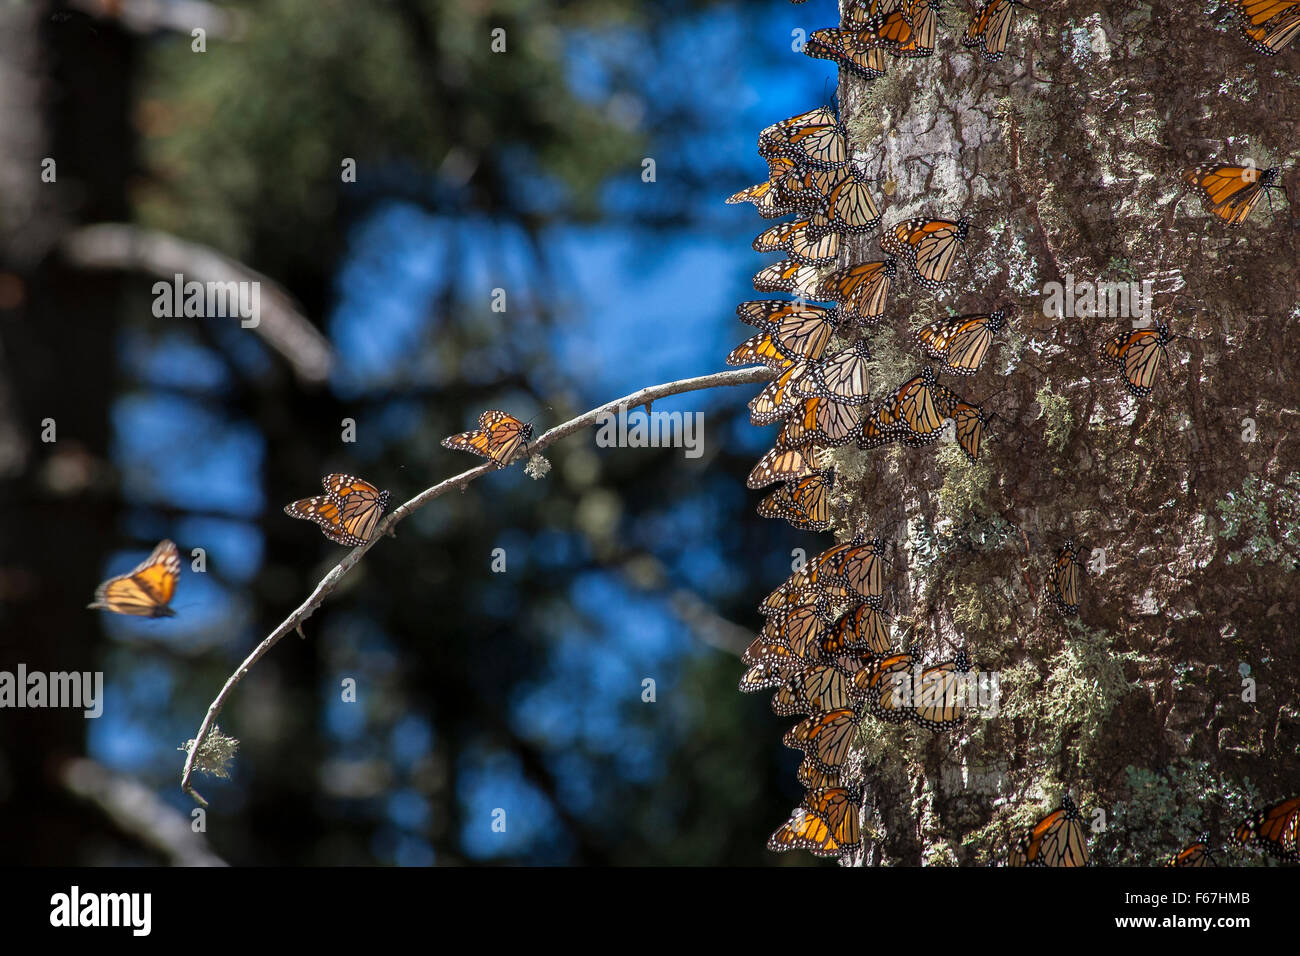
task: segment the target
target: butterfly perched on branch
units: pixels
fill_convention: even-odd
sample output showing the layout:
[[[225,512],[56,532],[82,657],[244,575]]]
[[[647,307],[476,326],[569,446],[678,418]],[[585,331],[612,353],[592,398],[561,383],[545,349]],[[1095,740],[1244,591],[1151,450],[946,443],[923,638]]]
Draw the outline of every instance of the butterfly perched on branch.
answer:
[[[533,433],[533,425],[523,422],[501,410],[488,410],[479,415],[478,429],[450,436],[442,440],[443,447],[455,450],[463,450],[490,459],[499,469],[510,465],[521,447],[525,448]]]
[[[284,512],[292,517],[315,522],[320,526],[323,534],[332,541],[354,548],[369,540],[383,515],[389,500],[389,491],[381,491],[372,484],[355,476],[335,472],[321,479],[328,494],[299,500],[285,506]]]

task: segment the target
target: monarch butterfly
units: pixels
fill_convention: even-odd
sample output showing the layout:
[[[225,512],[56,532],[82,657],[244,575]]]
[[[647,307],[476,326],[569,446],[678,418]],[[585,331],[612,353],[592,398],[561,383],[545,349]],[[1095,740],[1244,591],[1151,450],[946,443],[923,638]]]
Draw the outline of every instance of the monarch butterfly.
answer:
[[[1214,214],[1232,226],[1239,226],[1254,208],[1265,191],[1272,189],[1286,190],[1279,182],[1280,168],[1275,166],[1261,171],[1254,166],[1218,165],[1198,166],[1183,173],[1183,180],[1202,200]]]
[[[834,468],[828,468],[809,476],[786,483],[758,504],[757,511],[760,517],[783,518],[797,529],[821,532],[830,526],[829,492],[834,482]]]
[[[1042,819],[1013,848],[1008,860],[1008,866],[1053,867],[1076,867],[1086,865],[1089,855],[1082,815],[1069,796],[1062,796],[1062,806]]]
[[[783,852],[792,849],[805,849],[817,856],[825,857],[840,856],[856,849],[861,843],[859,815],[862,796],[860,791],[835,787],[810,790],[792,814],[788,822],[776,830],[769,839],[767,846],[770,851]]]
[[[756,252],[785,251],[794,261],[808,265],[824,265],[833,261],[839,256],[841,233],[834,231],[825,231],[814,235],[811,227],[815,222],[825,224],[826,220],[820,217],[776,224],[754,239],[752,245]]]
[[[869,21],[864,31],[873,36],[875,42],[895,56],[913,58],[931,56],[934,51],[936,28],[940,3],[936,0],[911,0],[903,5],[906,9],[898,9]]]
[[[1243,21],[1242,30],[1253,48],[1258,52],[1268,55],[1275,55],[1300,32],[1300,3],[1287,3],[1274,0],[1228,0],[1242,6]]]
[[[888,656],[874,662],[868,667],[854,675],[854,688],[858,695],[865,700],[868,712],[879,719],[892,723],[903,723],[909,718],[910,706],[904,683],[913,670],[914,660],[912,654],[902,653]]]
[[[837,326],[833,311],[819,306],[772,300],[756,300],[741,303],[737,310],[738,317],[743,321],[760,329],[760,335],[752,338],[732,352],[727,360],[729,364],[749,364],[755,361],[773,368],[783,369],[793,361],[803,358],[821,358]]]
[[[1079,558],[1080,550],[1072,539],[1068,539],[1058,554],[1048,582],[1048,597],[1064,615],[1077,615],[1079,607],[1079,584],[1082,566]]]
[[[779,433],[777,440],[777,448],[797,448],[812,444],[820,446],[835,447],[848,443],[856,435],[863,411],[862,407],[824,397],[811,397],[803,400],[801,405],[796,406]]]
[[[1145,397],[1151,393],[1161,362],[1168,360],[1166,345],[1172,338],[1167,325],[1157,322],[1156,327],[1124,331],[1104,343],[1100,353],[1103,363],[1119,368],[1130,393],[1137,397]]]
[[[796,775],[798,782],[808,791],[837,787],[841,786],[840,775],[837,771],[831,772],[820,769],[816,763],[806,756],[800,763]]]
[[[942,371],[962,375],[973,375],[982,363],[994,336],[1005,325],[1005,310],[997,310],[991,313],[966,315],[942,319],[924,326],[916,332],[915,338],[927,356],[940,362]]]
[[[838,326],[838,320],[834,310],[812,304],[778,300],[748,300],[737,305],[737,316],[742,322],[764,331],[772,331],[778,333],[779,338],[799,355],[806,355],[819,351],[814,347],[804,347],[801,343],[827,341]]]
[[[760,153],[764,144],[787,135],[789,131],[811,126],[823,126],[834,125],[837,121],[837,117],[833,109],[827,106],[822,106],[806,112],[772,124],[760,131],[758,139]]]
[[[983,5],[974,12],[962,42],[967,49],[976,47],[985,59],[995,62],[1001,59],[1004,53],[1013,18],[1014,6],[1026,6],[1018,0],[984,0]]]
[[[816,585],[797,586],[788,580],[772,592],[758,606],[759,613],[765,617],[785,613],[797,605],[816,602],[822,595],[822,590]]]
[[[900,436],[896,428],[884,426],[876,413],[884,410],[884,406],[878,406],[864,423],[857,443],[859,448],[866,449],[872,449],[898,440]]]
[[[789,260],[784,260],[760,270],[753,278],[753,285],[757,291],[790,293],[804,299],[817,299],[815,292],[819,278],[819,270],[814,267]]]
[[[814,564],[824,573],[824,580],[842,585],[862,599],[879,605],[883,589],[884,541],[878,538],[868,541],[860,535],[847,543],[834,546],[816,557],[791,579],[796,580]]]
[[[1202,868],[1216,866],[1211,854],[1211,849],[1208,843],[1208,834],[1203,833],[1198,840],[1179,852],[1170,857],[1165,864],[1166,867],[1191,867]]]
[[[525,447],[533,432],[533,427],[502,411],[489,409],[481,414],[478,421],[479,429],[443,438],[442,444],[445,448],[467,451],[490,459],[499,468],[504,468],[511,463],[521,446]]]
[[[782,739],[785,746],[803,751],[818,769],[830,773],[838,773],[847,755],[854,738],[860,718],[857,707],[844,707],[809,716],[794,726]]]
[[[743,693],[753,693],[779,686],[806,666],[806,662],[796,657],[788,648],[778,644],[768,644],[756,649],[751,643],[749,657],[744,662],[747,669],[739,683],[739,690]]]
[[[980,406],[970,404],[964,401],[958,401],[952,413],[955,426],[955,435],[959,446],[968,460],[973,464],[977,462],[983,430],[988,420]]]
[[[960,724],[964,717],[967,678],[963,677],[973,668],[966,653],[963,649],[958,652],[953,660],[925,669],[921,675],[918,688],[914,689],[914,701],[910,716],[914,721],[931,730],[942,731],[950,729]]]
[[[766,643],[779,643],[789,648],[796,656],[808,660],[815,659],[814,649],[819,646],[823,635],[831,628],[825,603],[816,599],[810,602],[798,605],[781,615],[770,617],[751,646],[757,648]]]
[[[813,444],[792,447],[788,447],[778,441],[777,445],[766,453],[750,472],[746,482],[747,487],[756,490],[777,482],[791,481],[811,476],[820,466],[821,448]]]
[[[1268,853],[1291,862],[1300,862],[1300,795],[1275,804],[1260,811],[1239,826],[1234,833],[1233,842],[1243,844],[1259,842]]]
[[[793,211],[795,207],[791,199],[782,192],[780,185],[788,174],[796,169],[795,160],[784,157],[778,157],[768,160],[769,176],[767,180],[745,188],[735,193],[726,199],[726,204],[752,203],[762,218],[775,218]]]
[[[833,654],[865,651],[877,657],[887,657],[890,652],[889,629],[883,612],[869,602],[864,602],[840,617],[830,637],[823,640],[822,648],[824,653]]]
[[[835,169],[845,165],[849,158],[844,128],[829,109],[821,108],[799,117],[795,117],[788,121],[760,134],[758,152],[762,157],[792,156],[796,161],[814,168]],[[806,118],[808,122],[794,122]]]
[[[818,299],[835,301],[845,315],[855,318],[858,322],[868,325],[876,325],[884,313],[887,295],[892,281],[897,276],[897,260],[893,257],[884,260],[867,262],[836,271],[821,280],[816,291]]]
[[[822,662],[814,665],[790,678],[773,697],[771,704],[773,711],[780,716],[821,713],[850,706],[852,702],[850,698],[851,674],[844,666],[835,662]]]
[[[879,224],[881,215],[871,195],[866,181],[851,169],[845,169],[838,181],[830,184],[821,207],[821,216],[814,219],[809,229],[810,234],[816,235],[827,230],[835,230],[850,234],[860,234],[874,231]]]
[[[805,41],[804,52],[808,56],[835,61],[851,72],[870,80],[886,75],[888,62],[883,51],[870,29],[858,29],[822,28],[812,32]]]
[[[912,273],[925,288],[935,292],[946,281],[960,243],[964,243],[968,235],[969,221],[964,218],[954,221],[938,219],[915,218],[903,222],[884,232],[880,240],[881,250],[904,259]]]
[[[128,573],[110,578],[99,585],[88,608],[107,610],[118,614],[153,617],[175,617],[175,612],[168,606],[175,592],[179,579],[181,567],[177,546],[170,540],[162,540],[153,550],[148,558]]]
[[[845,17],[848,22],[853,23],[864,24],[873,18],[887,15],[903,5],[904,0],[856,0],[845,10]]]
[[[808,375],[803,377],[796,387],[803,395],[819,397],[850,405],[859,405],[867,403],[870,397],[868,393],[869,379],[868,363],[871,358],[870,349],[863,343],[858,343],[816,363]]]
[[[787,418],[793,413],[804,396],[800,390],[804,378],[810,375],[814,366],[811,360],[803,359],[789,366],[767,384],[748,404],[751,424],[765,425]]]
[[[390,494],[355,476],[335,473],[326,476],[321,480],[328,494],[294,501],[283,508],[290,517],[313,521],[320,526],[324,535],[334,542],[351,547],[359,546],[369,540],[387,507]]]
[[[903,443],[914,447],[936,440],[946,418],[951,417],[960,399],[949,389],[937,382],[933,367],[927,365],[921,373],[900,386],[884,408],[875,417],[883,429],[893,428]]]
[[[778,323],[754,320],[750,322],[764,330],[741,343],[725,358],[728,365],[761,364],[781,372],[799,359],[816,359],[822,356],[835,328],[830,310],[815,306],[799,307],[792,303],[771,303],[784,308],[771,311],[782,316]],[[742,305],[757,305],[760,303],[743,303]]]

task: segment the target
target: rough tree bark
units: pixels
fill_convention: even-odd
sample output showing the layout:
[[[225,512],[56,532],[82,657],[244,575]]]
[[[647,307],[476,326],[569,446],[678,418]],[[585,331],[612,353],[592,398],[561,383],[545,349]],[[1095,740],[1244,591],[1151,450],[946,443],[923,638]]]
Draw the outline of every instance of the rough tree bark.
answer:
[[[891,579],[896,642],[918,642],[928,662],[966,646],[978,668],[1001,675],[1001,713],[944,735],[865,721],[866,862],[980,864],[1002,859],[1011,836],[1072,794],[1089,815],[1094,862],[1156,864],[1206,826],[1220,842],[1254,801],[1272,802],[1300,791],[1295,574],[1300,487],[1296,477],[1300,360],[1288,341],[1300,320],[1300,215],[1274,192],[1239,230],[1225,226],[1180,192],[1179,171],[1208,160],[1281,166],[1291,197],[1300,198],[1300,50],[1266,58],[1250,50],[1234,24],[1176,2],[1069,2],[1020,9],[1005,59],[989,64],[959,44],[967,17],[947,9],[934,58],[890,61],[889,75],[871,83],[841,71],[840,114],[880,188],[885,227],[912,216],[971,217],[970,262],[958,261],[950,287],[935,297],[899,273],[884,324],[869,338],[875,357],[873,392],[895,386],[925,363],[908,331],[936,317],[1008,307],[1009,324],[976,377],[945,383],[995,415],[978,464],[967,465],[955,445],[837,451],[837,540],[863,528],[897,547]],[[1118,317],[1049,318],[1044,312],[1044,283],[1076,280],[1153,281],[1154,315],[1178,332],[1152,396],[1135,400],[1097,357],[1101,342],[1131,324]],[[1091,563],[1078,619],[1065,620],[1044,598],[1047,569],[1070,534]],[[854,240],[839,265],[883,257],[874,236]],[[1258,684],[1255,702],[1242,701],[1245,666]]]

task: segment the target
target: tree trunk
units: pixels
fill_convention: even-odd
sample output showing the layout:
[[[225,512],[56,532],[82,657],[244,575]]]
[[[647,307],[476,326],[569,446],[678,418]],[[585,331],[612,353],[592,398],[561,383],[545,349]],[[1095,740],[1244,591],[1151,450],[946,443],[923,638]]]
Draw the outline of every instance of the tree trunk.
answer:
[[[841,69],[840,115],[882,194],[883,229],[913,216],[971,219],[970,237],[945,290],[932,296],[899,270],[884,323],[867,337],[875,356],[872,394],[886,394],[926,363],[908,330],[947,315],[1008,309],[1008,322],[977,376],[940,380],[993,415],[978,463],[968,465],[955,444],[836,451],[839,540],[862,528],[898,547],[890,577],[895,645],[917,643],[927,664],[966,647],[977,669],[1000,675],[1000,713],[941,734],[865,721],[867,813],[879,839],[867,843],[868,862],[981,864],[1003,859],[1010,838],[1072,795],[1088,816],[1094,862],[1156,864],[1204,827],[1225,838],[1250,804],[1279,800],[1300,790],[1295,574],[1300,500],[1295,436],[1300,358],[1284,341],[1300,319],[1297,220],[1276,190],[1239,229],[1226,226],[1179,189],[1182,169],[1207,162],[1281,164],[1292,196],[1300,197],[1300,91],[1295,82],[1296,49],[1268,58],[1251,50],[1236,27],[1168,0],[1150,4],[1059,2],[1019,9],[1004,60],[990,64],[959,43],[968,18],[948,9],[931,59],[890,59],[888,76],[870,83]],[[1097,352],[1104,341],[1133,326],[1126,315],[1048,317],[1044,288],[1071,281],[1153,282],[1153,313],[1175,333],[1152,395],[1134,399]],[[1065,539],[1078,541],[1086,568],[1078,618],[1065,618],[1046,598],[1049,572]],[[875,235],[854,240],[839,265],[883,258]],[[1257,701],[1242,702],[1246,667],[1257,684]]]

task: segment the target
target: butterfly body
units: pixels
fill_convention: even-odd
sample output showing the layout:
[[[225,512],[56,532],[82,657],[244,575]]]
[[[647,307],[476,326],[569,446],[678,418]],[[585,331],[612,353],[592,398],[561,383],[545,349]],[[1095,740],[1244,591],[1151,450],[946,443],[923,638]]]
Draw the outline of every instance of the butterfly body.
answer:
[[[357,547],[367,542],[373,534],[389,503],[389,492],[380,490],[369,482],[349,474],[335,473],[326,476],[322,482],[328,494],[299,500],[285,506],[284,512],[292,517],[316,522],[326,537],[335,542],[350,547]]]
[[[171,540],[163,540],[155,548],[148,558],[130,572],[108,579],[97,588],[93,601],[87,608],[107,610],[120,614],[155,618],[175,616],[175,612],[168,606],[175,592],[181,570],[178,550]]]
[[[488,410],[479,415],[478,429],[443,438],[442,444],[445,448],[467,451],[489,459],[500,469],[511,464],[517,453],[532,437],[533,429],[531,424],[523,422],[503,411],[497,410]]]

